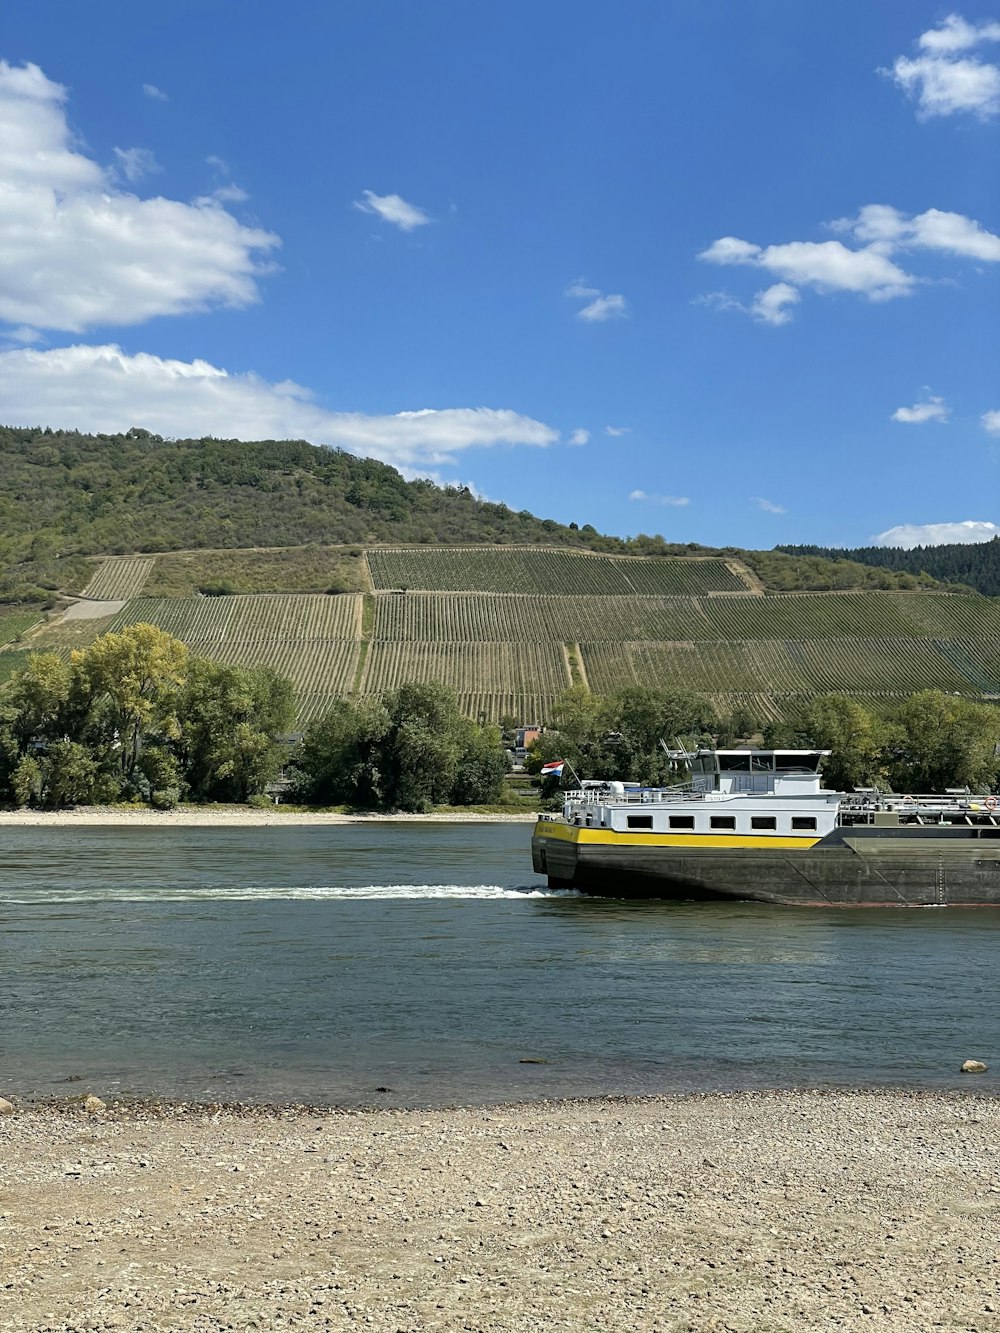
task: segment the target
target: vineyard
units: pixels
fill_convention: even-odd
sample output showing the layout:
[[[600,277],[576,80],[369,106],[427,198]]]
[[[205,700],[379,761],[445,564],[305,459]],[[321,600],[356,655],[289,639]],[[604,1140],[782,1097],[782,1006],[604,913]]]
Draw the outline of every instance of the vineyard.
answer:
[[[396,589],[430,591],[599,596],[672,595],[694,596],[711,592],[745,592],[748,586],[720,559],[616,557],[586,554],[548,548],[439,548],[369,549],[367,559],[375,591]]]
[[[34,625],[38,623],[40,618],[37,612],[4,611],[0,613],[0,648],[16,641]]]
[[[492,693],[557,695],[571,684],[561,645],[550,643],[495,643],[473,642],[434,643],[430,642],[404,643],[373,641],[370,646],[361,685],[362,694],[381,694],[409,681],[440,681],[453,687],[459,694]]]
[[[140,594],[154,566],[153,558],[126,557],[103,559],[80,595],[93,600],[122,601]]]
[[[299,699],[299,727],[320,716],[334,699],[354,692],[380,697],[408,680],[451,685],[470,716],[550,722],[558,695],[576,679],[602,695],[633,683],[703,693],[721,713],[744,707],[760,720],[784,714],[794,699],[829,691],[882,700],[930,687],[973,696],[1000,696],[1000,599],[919,591],[755,594],[722,559],[613,557],[542,548],[377,548],[367,552],[375,592],[153,596],[160,587],[189,587],[199,578],[235,570],[244,581],[324,581],[335,566],[359,590],[367,581],[361,548],[313,547],[306,551],[196,552],[102,561],[87,586],[87,598],[122,602],[130,588],[145,586],[147,595],[132,595],[115,615],[86,619],[94,601],[79,602],[61,617],[40,623],[36,612],[0,613],[0,672],[7,674],[25,660],[26,650],[55,650],[65,657],[103,632],[147,620],[182,639],[195,653],[231,663],[270,666],[291,679]]]
[[[374,638],[401,641],[550,640],[555,642],[781,639],[1000,637],[1000,604],[980,598],[903,592],[862,594],[799,594],[776,597],[743,596],[690,598],[680,597],[543,596],[412,593],[374,595]]]
[[[906,694],[929,687],[965,693],[1000,692],[1000,639],[984,652],[970,641],[945,646],[928,639],[854,638],[850,639],[719,641],[656,643],[581,643],[583,662],[591,688],[600,695],[627,684],[655,684],[707,694],[758,692],[763,684],[772,695],[808,695],[831,692],[857,694]]]
[[[111,629],[118,630],[127,625],[145,621],[154,624],[190,644],[235,640],[248,643],[264,640],[297,641],[305,640],[356,639],[360,637],[362,597],[351,595],[330,596],[302,594],[286,596],[266,595],[238,597],[150,598],[134,598],[113,620]]]

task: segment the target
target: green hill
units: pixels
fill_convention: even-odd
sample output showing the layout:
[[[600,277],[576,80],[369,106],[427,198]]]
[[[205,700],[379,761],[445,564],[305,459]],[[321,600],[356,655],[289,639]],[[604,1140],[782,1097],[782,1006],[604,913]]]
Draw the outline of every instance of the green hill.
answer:
[[[786,546],[779,549],[795,559],[815,558],[823,561],[846,561],[918,576],[923,575],[947,584],[961,584],[989,596],[1000,596],[1000,536],[988,541],[903,549],[872,546],[848,550],[807,546]]]
[[[874,700],[934,687],[973,697],[1000,696],[1000,600],[952,591],[911,569],[891,570],[813,550],[753,552],[667,543],[661,536],[621,540],[477,500],[468,491],[406,481],[385,465],[297,442],[163,441],[139,430],[117,438],[6,429],[0,491],[0,679],[35,649],[70,654],[107,630],[151,620],[204,654],[228,662],[272,664],[292,679],[298,696],[300,724],[317,716],[339,695],[383,693],[406,680],[439,680],[454,686],[469,714],[546,721],[561,690],[579,684],[604,694],[630,682],[661,685],[705,694],[721,714],[744,708],[762,721],[782,715],[798,698],[834,691]]]
[[[644,535],[626,540],[601,535],[591,525],[563,524],[475,498],[466,488],[442,488],[422,479],[408,482],[388,465],[298,441],[165,440],[139,429],[115,436],[0,427],[0,602],[40,604],[58,592],[80,592],[94,570],[91,556],[283,548],[286,553],[270,571],[244,566],[235,580],[229,560],[187,561],[188,590],[195,591],[199,582],[229,582],[235,591],[323,591],[327,585],[348,590],[355,586],[347,552],[335,566],[328,551],[320,560],[286,554],[289,549],[402,545],[555,545],[604,553],[668,557],[715,555],[748,563],[766,588],[778,591],[917,586],[918,580],[905,570],[893,573],[860,563],[770,552],[718,551]],[[182,591],[184,569],[157,562],[158,591]],[[182,582],[176,588],[167,581],[171,572]]]

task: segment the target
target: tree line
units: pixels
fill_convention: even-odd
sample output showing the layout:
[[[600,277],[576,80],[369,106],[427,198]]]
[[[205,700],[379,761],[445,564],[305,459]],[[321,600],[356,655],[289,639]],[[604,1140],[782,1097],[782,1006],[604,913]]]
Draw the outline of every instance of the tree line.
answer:
[[[295,700],[291,683],[269,667],[238,667],[193,656],[184,644],[156,626],[141,624],[102,636],[66,660],[53,653],[32,654],[0,691],[0,804],[52,806],[140,801],[168,809],[180,802],[241,802],[262,800],[269,785],[284,770],[289,798],[302,803],[421,812],[438,805],[491,805],[501,799],[509,763],[508,741],[499,727],[472,721],[461,713],[456,693],[445,685],[409,683],[381,698],[340,699],[292,745]],[[536,775],[548,760],[567,760],[573,774],[666,786],[682,777],[668,749],[740,745],[760,736],[767,748],[821,748],[833,751],[825,766],[826,785],[838,789],[877,786],[903,792],[996,788],[1000,779],[1000,707],[929,689],[878,708],[836,695],[793,703],[785,719],[764,724],[743,708],[721,719],[703,695],[631,685],[602,698],[577,685],[561,694],[548,728],[530,750],[527,770]],[[559,781],[546,778],[541,794],[554,796]]]
[[[0,803],[53,806],[143,800],[158,808],[171,808],[182,799],[205,802],[243,802],[261,793],[282,766],[284,751],[279,738],[291,727],[296,704],[290,682],[268,667],[235,667],[191,655],[184,644],[153,625],[139,624],[98,638],[88,649],[73,652],[68,662],[55,653],[32,654],[0,691]]]
[[[743,745],[757,735],[765,748],[819,748],[833,751],[824,765],[824,784],[840,791],[872,786],[903,792],[940,792],[949,787],[968,787],[979,792],[996,789],[1000,780],[1000,707],[929,689],[875,709],[843,696],[822,696],[793,703],[785,720],[763,723],[744,709],[720,720],[703,697],[634,685],[602,700],[577,686],[563,694],[554,713],[554,726],[534,746],[528,767],[536,774],[547,760],[566,759],[581,777],[613,778],[649,785],[669,784],[684,777],[663,748]]]
[[[776,549],[798,560],[812,558],[824,563],[830,561],[851,562],[928,580],[936,580],[945,585],[966,587],[987,596],[1000,596],[1000,537],[994,537],[987,541],[912,547],[908,549],[871,546],[847,550],[810,546],[783,546]]]

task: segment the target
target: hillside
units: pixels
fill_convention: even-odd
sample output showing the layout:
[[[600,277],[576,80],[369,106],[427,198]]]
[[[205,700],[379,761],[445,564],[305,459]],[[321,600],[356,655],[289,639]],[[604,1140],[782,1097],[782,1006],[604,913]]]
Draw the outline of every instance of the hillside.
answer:
[[[903,549],[872,546],[847,550],[809,546],[785,546],[778,549],[796,559],[811,559],[844,561],[882,568],[915,576],[925,575],[943,583],[964,585],[988,596],[1000,596],[1000,536],[985,542],[961,543]]]
[[[318,717],[338,695],[382,693],[407,680],[439,680],[454,686],[467,714],[546,721],[560,692],[575,683],[604,694],[629,683],[650,684],[704,693],[722,716],[740,708],[761,721],[780,716],[799,697],[834,691],[869,699],[898,697],[926,687],[977,697],[1000,695],[1000,602],[970,594],[912,591],[764,594],[752,573],[734,558],[612,556],[557,548],[411,547],[319,548],[291,552],[171,553],[164,556],[111,558],[96,563],[81,601],[48,618],[12,614],[0,622],[8,647],[0,656],[0,671],[10,671],[33,649],[68,653],[106,630],[149,620],[181,638],[202,655],[230,662],[271,664],[292,678],[299,700],[299,725]],[[207,596],[191,593],[192,568],[203,571],[206,563],[235,583],[328,582],[334,568],[353,580],[352,590],[330,594],[311,590]]]
[[[627,540],[600,535],[591,525],[563,524],[475,498],[466,488],[441,488],[425,480],[405,481],[395,469],[375,461],[297,441],[165,440],[139,429],[115,436],[0,427],[0,602],[40,605],[59,592],[79,593],[95,568],[91,556],[285,548],[277,569],[242,566],[241,579],[232,579],[228,561],[216,555],[211,568],[189,558],[186,571],[174,565],[178,584],[169,584],[166,564],[157,563],[158,590],[169,593],[225,582],[236,592],[351,590],[358,586],[346,551],[333,563],[329,549],[310,563],[309,547],[364,547],[378,544],[553,545],[616,554],[677,557],[700,554],[739,559],[750,566],[766,588],[776,591],[916,587],[921,581],[908,572],[875,569],[863,563],[770,552],[717,551],[643,535]]]
[[[579,684],[602,694],[633,682],[704,693],[722,715],[743,708],[761,721],[782,715],[796,698],[834,690],[877,699],[932,686],[975,697],[1000,695],[1000,602],[967,593],[947,593],[929,575],[841,558],[842,553],[718,550],[646,536],[623,540],[478,500],[468,492],[405,479],[386,465],[299,442],[165,441],[138,429],[116,437],[0,429],[5,465],[0,477],[0,680],[38,649],[68,654],[106,630],[148,620],[176,634],[200,654],[231,662],[271,664],[292,678],[302,724],[319,715],[340,695],[382,693],[407,680],[439,680],[454,686],[468,714],[546,721],[561,690]]]

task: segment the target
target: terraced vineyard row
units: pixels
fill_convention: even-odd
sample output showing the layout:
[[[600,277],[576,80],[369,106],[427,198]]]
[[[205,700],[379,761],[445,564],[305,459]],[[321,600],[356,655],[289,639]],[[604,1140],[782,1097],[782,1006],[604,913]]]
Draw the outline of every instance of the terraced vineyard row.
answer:
[[[195,641],[189,644],[193,653],[240,666],[269,666],[290,679],[298,695],[311,694],[341,695],[350,691],[354,679],[360,648],[359,641],[344,640],[336,641],[257,640],[248,642],[233,640],[221,641]]]
[[[403,643],[374,641],[370,644],[360,691],[366,694],[381,694],[409,681],[437,681],[450,685],[461,695],[500,693],[515,695],[557,694],[571,684],[561,645],[541,643]]]
[[[155,564],[154,558],[140,557],[120,557],[102,560],[81,595],[87,598],[98,600],[125,600],[139,595]]]
[[[0,648],[15,641],[29,629],[40,621],[41,617],[37,612],[31,612],[10,611],[0,613]]]
[[[978,598],[953,599],[929,593],[832,594],[819,596],[697,598],[586,596],[494,596],[473,594],[410,593],[375,595],[373,638],[406,641],[609,641],[730,639],[949,638],[956,634],[1000,636],[1000,605]],[[966,603],[964,609],[951,606],[952,599]]]
[[[523,594],[576,595],[697,595],[713,591],[745,591],[746,585],[720,560],[599,556],[544,548],[418,548],[410,549],[371,549],[366,556],[375,590],[405,589]]]
[[[1000,692],[1000,639],[984,645],[976,641],[950,642],[946,651],[935,641],[924,639],[879,638],[875,639],[716,641],[660,643],[581,643],[583,662],[592,689],[600,694],[630,683],[653,684],[709,694],[755,692],[809,694],[830,692],[863,693],[908,693],[928,687],[964,693]]]
[[[362,600],[359,595],[321,595],[300,594],[286,596],[264,595],[234,597],[138,598],[131,600],[112,622],[113,631],[143,621],[155,624],[184,641],[203,643],[236,640],[246,643],[274,639],[353,639],[359,637]]]
[[[685,598],[493,596],[470,594],[415,594],[376,596],[373,638],[406,641],[530,641],[573,642],[583,639],[627,639],[703,637],[712,632],[701,601]]]

